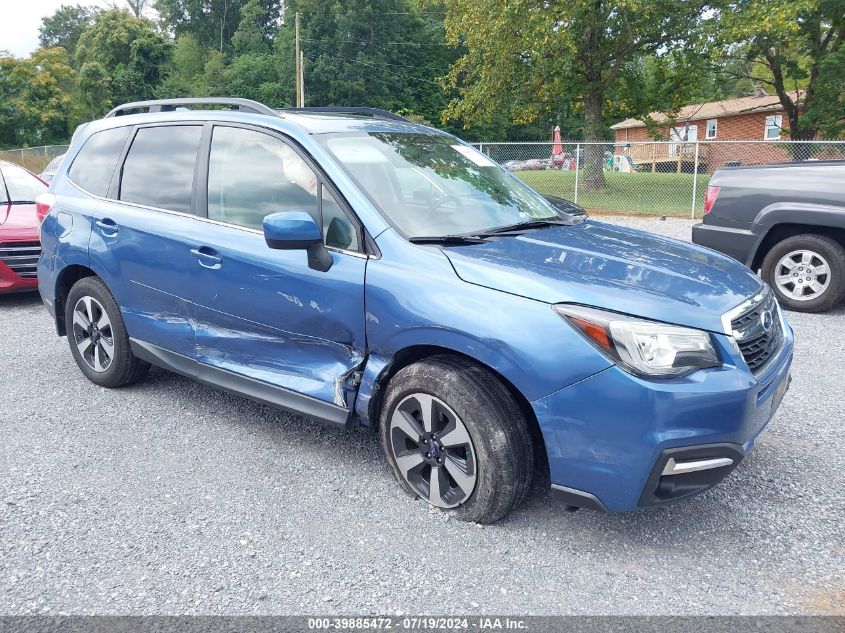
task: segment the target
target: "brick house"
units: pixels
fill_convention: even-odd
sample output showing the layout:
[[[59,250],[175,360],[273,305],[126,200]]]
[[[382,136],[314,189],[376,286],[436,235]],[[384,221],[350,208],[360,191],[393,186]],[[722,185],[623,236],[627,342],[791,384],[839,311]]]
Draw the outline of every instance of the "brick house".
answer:
[[[699,145],[699,163],[705,166],[702,170],[711,171],[726,164],[740,164],[787,161],[791,158],[783,145],[763,143],[789,138],[787,118],[776,95],[769,95],[760,91],[751,96],[686,106],[676,116],[676,125],[669,127],[669,117],[662,113],[654,113],[650,116],[658,123],[657,132],[659,136],[656,140],[641,120],[627,119],[611,126],[614,131],[616,144],[623,147],[630,143],[664,140],[673,142],[663,145],[631,146],[624,150],[637,163],[656,171],[678,171],[691,172],[695,141],[714,141]],[[753,144],[720,144],[715,141],[757,141]]]

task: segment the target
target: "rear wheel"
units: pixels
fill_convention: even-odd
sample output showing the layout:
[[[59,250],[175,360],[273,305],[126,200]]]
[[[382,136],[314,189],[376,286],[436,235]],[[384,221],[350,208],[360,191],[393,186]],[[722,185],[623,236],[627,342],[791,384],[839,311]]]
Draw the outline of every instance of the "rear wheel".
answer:
[[[441,356],[424,360],[402,369],[392,378],[386,391],[380,423],[381,444],[390,467],[401,486],[406,492],[450,513],[461,520],[490,524],[505,516],[523,501],[530,487],[533,470],[533,452],[526,420],[513,398],[498,379],[489,372],[463,359]]]
[[[67,325],[67,337],[73,355],[79,367],[89,380],[101,386],[116,387],[137,381],[148,371],[149,364],[137,358],[132,354],[125,326],[116,302],[104,283],[98,277],[87,277],[78,281],[70,290],[66,304],[65,321]]]
[[[835,306],[845,298],[845,251],[839,243],[825,236],[806,234],[788,238],[775,245],[766,256],[762,265],[762,275],[775,291],[781,305],[790,310],[808,312],[822,312]]]

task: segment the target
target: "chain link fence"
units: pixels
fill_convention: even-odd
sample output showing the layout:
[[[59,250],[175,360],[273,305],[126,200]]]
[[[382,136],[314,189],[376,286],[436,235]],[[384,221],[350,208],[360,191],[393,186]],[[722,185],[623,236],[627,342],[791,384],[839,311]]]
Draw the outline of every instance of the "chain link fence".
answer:
[[[65,153],[69,146],[67,145],[50,145],[44,146],[18,149],[0,150],[0,159],[18,164],[37,174],[43,171],[46,166],[50,163],[52,159]]]
[[[502,142],[476,143],[476,147],[542,193],[575,201],[593,213],[693,217],[700,217],[703,212],[703,202],[710,176],[720,167],[758,165],[801,160],[845,159],[845,140],[833,141],[728,141],[604,143]],[[0,151],[0,159],[19,164],[39,174],[52,159],[67,152],[67,144]]]
[[[564,142],[476,143],[476,147],[519,177],[539,192],[575,201],[592,213],[693,217],[702,217],[704,198],[711,175],[719,168],[733,166],[762,165],[800,160],[845,159],[845,140],[839,141],[715,141],[681,142],[583,143]]]

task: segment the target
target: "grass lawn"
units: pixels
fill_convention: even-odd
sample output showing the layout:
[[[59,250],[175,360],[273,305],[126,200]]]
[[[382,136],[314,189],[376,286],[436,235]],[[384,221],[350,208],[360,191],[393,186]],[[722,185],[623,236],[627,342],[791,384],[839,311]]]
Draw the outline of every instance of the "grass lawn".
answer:
[[[26,152],[22,155],[20,151],[14,151],[0,150],[0,159],[20,165],[32,172],[36,174],[40,173],[47,166],[54,156],[37,153],[32,153]]]
[[[690,217],[693,182],[693,174],[657,173],[633,173],[605,172],[606,188],[600,191],[585,191],[579,182],[578,203],[586,208],[589,212],[640,215],[675,216]],[[575,171],[542,170],[514,172],[517,176],[541,193],[574,200]],[[697,218],[702,215],[703,201],[710,174],[698,174],[695,210]]]

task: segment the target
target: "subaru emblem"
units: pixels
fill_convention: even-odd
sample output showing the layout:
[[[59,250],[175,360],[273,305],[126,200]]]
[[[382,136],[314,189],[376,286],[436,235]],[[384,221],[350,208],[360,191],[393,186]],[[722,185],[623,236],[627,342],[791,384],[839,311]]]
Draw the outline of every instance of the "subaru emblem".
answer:
[[[760,322],[765,333],[769,333],[772,328],[774,323],[774,319],[771,310],[766,310],[761,313]]]

